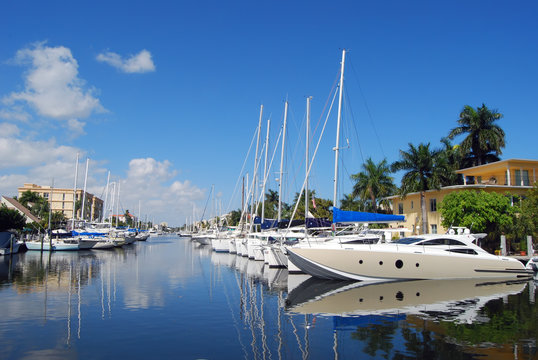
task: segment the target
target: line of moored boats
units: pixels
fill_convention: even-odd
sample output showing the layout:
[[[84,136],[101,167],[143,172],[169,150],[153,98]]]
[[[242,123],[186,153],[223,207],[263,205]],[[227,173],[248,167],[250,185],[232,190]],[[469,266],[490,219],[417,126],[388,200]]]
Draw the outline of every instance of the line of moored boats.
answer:
[[[331,228],[319,229],[305,231],[305,227],[278,229],[257,232],[243,233],[238,229],[216,229],[193,233],[179,233],[180,236],[190,237],[194,241],[211,247],[215,252],[228,252],[257,261],[263,261],[270,267],[287,267],[290,273],[305,273],[318,278],[340,280],[371,281],[383,281],[433,279],[462,279],[471,278],[494,279],[518,279],[532,277],[538,269],[538,256],[531,256],[527,264],[511,257],[490,254],[479,246],[480,242],[487,234],[471,234],[469,230],[464,228],[452,228],[445,234],[434,234],[414,235],[392,240],[392,233],[401,229],[374,230],[353,225],[335,231]]]
[[[48,233],[35,236],[22,240],[17,238],[13,232],[0,232],[0,255],[6,255],[18,252],[21,247],[25,245],[28,250],[39,251],[71,251],[91,249],[108,249],[134,243],[136,241],[145,241],[150,237],[151,231],[134,228],[129,228],[113,227],[108,223],[92,223],[76,229],[68,231],[63,229],[53,230],[51,234]]]

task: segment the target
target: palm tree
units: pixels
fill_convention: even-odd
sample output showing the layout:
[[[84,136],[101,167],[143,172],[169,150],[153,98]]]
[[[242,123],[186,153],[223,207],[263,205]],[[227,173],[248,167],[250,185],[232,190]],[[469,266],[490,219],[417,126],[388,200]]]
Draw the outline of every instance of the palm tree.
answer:
[[[457,170],[461,169],[464,162],[463,156],[460,145],[453,145],[447,137],[441,138],[441,143],[444,147],[441,151],[440,156],[444,157],[445,166],[447,170],[446,176],[442,180],[442,186],[448,186],[452,185],[463,184],[463,180],[462,175],[456,173],[456,169]]]
[[[407,152],[400,150],[400,160],[393,163],[391,166],[392,171],[406,170],[406,172],[403,176],[401,182],[400,194],[404,196],[411,192],[420,192],[421,219],[422,225],[422,233],[427,233],[428,226],[427,221],[425,199],[425,191],[435,189],[440,189],[443,179],[447,177],[448,168],[446,165],[446,159],[440,150],[430,150],[430,144],[420,144],[417,148],[409,142],[409,149]]]
[[[23,206],[29,209],[32,214],[40,218],[45,217],[49,210],[48,200],[41,196],[40,194],[27,190],[21,194],[18,200]]]
[[[355,211],[360,211],[360,202],[355,199],[352,194],[344,194],[344,198],[340,200],[340,207],[342,210]]]
[[[467,154],[467,160],[470,166],[476,166],[499,160],[499,155],[503,154],[501,149],[505,147],[505,133],[495,122],[504,116],[496,111],[498,110],[490,110],[483,103],[482,106],[475,109],[466,104],[460,114],[458,122],[459,126],[451,130],[448,136],[449,140],[461,134],[467,134],[460,145],[464,154]]]
[[[265,195],[265,205],[264,214],[265,218],[276,218],[278,213],[278,192],[269,189],[267,193]]]
[[[377,164],[374,163],[371,158],[368,158],[366,162],[362,165],[363,171],[356,174],[351,175],[351,177],[355,182],[352,193],[352,198],[358,198],[364,202],[370,201],[370,209],[376,213],[378,209],[378,199],[391,195],[396,192],[396,187],[393,182],[393,179],[390,175],[391,171],[385,159]]]

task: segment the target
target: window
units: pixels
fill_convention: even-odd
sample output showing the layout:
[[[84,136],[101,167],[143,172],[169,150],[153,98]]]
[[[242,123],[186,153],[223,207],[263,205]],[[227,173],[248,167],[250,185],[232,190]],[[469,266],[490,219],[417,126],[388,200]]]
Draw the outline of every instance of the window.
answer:
[[[411,209],[415,208],[414,207],[414,204],[412,200],[411,202]]]
[[[431,224],[431,234],[437,234],[437,224]]]
[[[529,179],[528,170],[516,170],[514,171],[515,177],[515,186],[529,186]]]
[[[43,196],[46,200],[47,199],[49,198],[49,193],[44,193]]]
[[[398,214],[403,214],[403,203],[398,203]]]
[[[412,244],[417,242],[423,240],[423,238],[411,237],[407,237],[409,238],[403,238],[397,239],[392,241],[392,243],[403,244]]]
[[[465,244],[457,240],[446,238],[439,238],[437,239],[433,239],[424,241],[417,245],[426,245],[424,246],[433,245],[440,245],[461,246],[466,246]]]
[[[475,250],[466,248],[459,248],[455,249],[449,249],[445,250],[445,251],[457,253],[473,255],[478,255],[478,254]]]
[[[430,211],[432,212],[436,212],[437,210],[436,199],[434,198],[435,199],[430,199]]]
[[[65,193],[63,193],[62,196],[62,200],[65,200]]]

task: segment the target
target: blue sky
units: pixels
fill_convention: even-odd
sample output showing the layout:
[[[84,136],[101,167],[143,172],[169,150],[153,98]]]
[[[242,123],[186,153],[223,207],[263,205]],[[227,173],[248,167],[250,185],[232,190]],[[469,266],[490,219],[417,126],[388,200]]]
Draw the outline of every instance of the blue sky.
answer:
[[[195,205],[199,216],[213,184],[223,211],[240,207],[240,190],[230,202],[258,120],[260,104],[264,105],[263,139],[266,119],[271,118],[270,152],[274,148],[283,117],[284,99],[290,103],[284,200],[290,201],[302,185],[304,170],[304,123],[307,96],[312,96],[312,153],[318,138],[323,111],[338,75],[342,49],[347,48],[342,141],[351,145],[342,152],[339,198],[352,189],[348,174],[359,172],[364,159],[398,161],[400,149],[408,149],[408,143],[430,142],[435,148],[456,124],[459,112],[465,104],[477,107],[483,103],[505,115],[499,124],[506,132],[506,145],[501,158],[538,159],[535,141],[538,125],[534,108],[537,97],[538,69],[538,4],[533,1],[508,2],[502,1],[229,1],[83,1],[20,1],[0,2],[0,195],[13,195],[25,181],[48,186],[54,176],[56,186],[73,187],[75,153],[81,153],[78,185],[82,188],[84,162],[89,156],[88,190],[101,197],[109,170],[113,181],[121,182],[121,206],[137,214],[140,202],[143,216],[174,225],[183,224]],[[336,112],[332,111],[312,172],[310,187],[323,197],[332,198]],[[276,189],[275,174],[269,177],[268,188]],[[248,158],[246,171],[252,176],[253,160]],[[277,153],[271,172],[278,172],[279,158]]]

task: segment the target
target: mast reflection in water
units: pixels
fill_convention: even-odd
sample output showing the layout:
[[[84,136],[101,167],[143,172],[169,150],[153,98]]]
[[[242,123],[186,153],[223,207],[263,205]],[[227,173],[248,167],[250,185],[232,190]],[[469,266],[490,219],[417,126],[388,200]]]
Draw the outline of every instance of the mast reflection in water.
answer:
[[[0,258],[0,344],[3,359],[38,358],[104,358],[247,359],[405,358],[477,358],[485,355],[500,358],[532,359],[537,357],[536,346],[538,335],[536,295],[536,282],[489,282],[470,280],[420,281],[375,284],[316,280],[304,275],[288,275],[287,270],[269,268],[261,262],[226,253],[218,253],[176,236],[164,236],[110,250],[48,253],[30,252]]]

